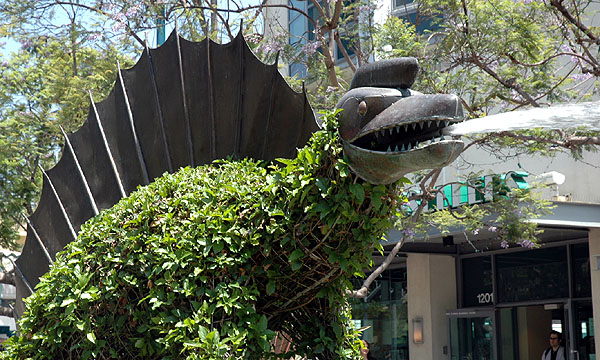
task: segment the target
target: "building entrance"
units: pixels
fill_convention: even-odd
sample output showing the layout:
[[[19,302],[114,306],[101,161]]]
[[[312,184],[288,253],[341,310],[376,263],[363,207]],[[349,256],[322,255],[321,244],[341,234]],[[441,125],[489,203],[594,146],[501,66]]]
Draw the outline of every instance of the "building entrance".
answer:
[[[496,339],[491,342],[493,359],[512,360],[540,359],[542,352],[550,346],[549,331],[556,330],[563,334],[563,344],[567,351],[567,358],[571,360],[596,360],[594,345],[593,315],[591,297],[590,257],[587,243],[578,241],[559,244],[549,244],[540,249],[529,250],[521,249],[495,252],[491,254],[473,254],[461,257],[459,265],[459,305],[461,309],[455,312],[467,312],[471,309],[479,315],[480,310],[491,311],[494,316],[490,316],[493,332],[486,333],[489,339]],[[449,321],[452,341],[450,358],[459,360],[492,358],[480,354],[479,348],[466,349],[467,346],[481,347],[478,332],[478,320],[455,320],[449,315]],[[466,339],[457,339],[459,335]]]
[[[498,311],[500,339],[499,350],[503,359],[509,360],[532,359],[539,359],[544,351],[550,346],[549,339],[549,333],[552,329],[563,334],[563,345],[569,351],[569,336],[568,307],[566,303],[554,303],[552,304],[523,306],[507,308],[503,308]]]
[[[449,332],[450,336],[450,359],[455,360],[470,360],[474,359],[489,360],[499,359],[495,354],[494,314],[492,310],[478,310],[473,311],[465,310],[452,311],[447,313],[450,330]]]

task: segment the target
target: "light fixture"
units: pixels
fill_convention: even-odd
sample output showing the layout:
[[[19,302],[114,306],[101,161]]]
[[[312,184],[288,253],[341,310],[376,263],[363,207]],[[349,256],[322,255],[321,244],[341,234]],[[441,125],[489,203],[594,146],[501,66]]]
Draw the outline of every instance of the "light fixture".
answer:
[[[412,320],[413,332],[413,343],[418,344],[423,344],[423,318],[421,317],[417,317]]]

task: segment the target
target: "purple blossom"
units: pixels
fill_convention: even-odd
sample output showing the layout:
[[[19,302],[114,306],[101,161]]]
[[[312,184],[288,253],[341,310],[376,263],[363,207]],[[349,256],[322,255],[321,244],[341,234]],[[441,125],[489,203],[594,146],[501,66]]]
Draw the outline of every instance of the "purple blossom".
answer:
[[[28,48],[32,46],[32,42],[28,39],[27,39],[20,41],[22,47],[24,48]]]
[[[93,41],[100,39],[100,40],[104,38],[104,35],[101,33],[93,33],[95,34],[91,34],[88,36],[88,40]]]
[[[414,238],[415,234],[416,235],[414,231],[412,229],[408,228],[403,230],[402,229],[403,236],[407,238]]]
[[[8,61],[4,60],[3,62],[2,60],[1,66],[5,67],[8,66],[9,62],[8,64]]]
[[[567,45],[564,44],[560,46],[560,51],[565,52],[571,52],[571,48]]]
[[[135,5],[126,10],[125,16],[129,18],[129,17],[133,17],[138,14],[138,13],[140,9],[139,5]]]
[[[488,229],[488,231],[493,232],[497,232],[497,227],[495,226],[489,226]]]
[[[112,31],[114,32],[118,32],[123,29],[125,28],[125,24],[123,22],[119,21],[112,26]]]
[[[307,56],[310,56],[316,53],[317,50],[320,46],[320,42],[316,41],[312,42],[310,42],[306,44],[303,48],[303,52],[305,52]]]
[[[259,50],[263,52],[269,53],[273,53],[279,51],[283,49],[283,44],[279,41],[277,39],[271,38],[266,41],[265,41],[259,46]]]
[[[583,73],[579,74],[574,74],[570,77],[576,81],[584,81],[589,79],[593,77],[593,75],[589,73]]]
[[[338,87],[328,86],[326,90],[326,93],[330,93],[334,92],[338,90]]]
[[[580,58],[575,56],[571,56],[570,59],[571,63],[578,64],[580,64]]]
[[[530,249],[535,247],[535,243],[533,241],[526,239],[527,240],[522,240],[516,243],[519,245],[526,248],[530,248]]]
[[[124,14],[120,12],[116,12],[111,15],[111,17],[112,19],[119,22],[122,22],[124,18]]]
[[[246,36],[246,40],[248,43],[257,44],[260,42],[261,38],[262,37],[258,34],[254,33]]]
[[[500,246],[505,249],[509,247],[509,245],[508,241],[504,240],[500,243]]]
[[[358,12],[360,14],[369,13],[371,10],[370,6],[368,5],[361,5],[360,7],[359,5]]]
[[[479,229],[475,229],[472,231],[473,235],[478,235],[480,230]]]

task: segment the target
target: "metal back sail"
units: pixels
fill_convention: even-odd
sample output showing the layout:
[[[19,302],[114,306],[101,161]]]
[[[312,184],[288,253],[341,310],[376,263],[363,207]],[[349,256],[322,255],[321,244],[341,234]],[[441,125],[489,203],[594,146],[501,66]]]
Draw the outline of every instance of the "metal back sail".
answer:
[[[303,146],[318,127],[305,93],[295,93],[277,71],[277,63],[268,66],[256,58],[245,42],[240,32],[233,42],[223,45],[207,40],[198,43],[187,41],[173,33],[161,48],[146,49],[134,67],[127,70],[119,70],[115,85],[108,97],[97,104],[92,101],[88,117],[83,126],[73,134],[66,135],[63,154],[56,166],[44,173],[42,193],[38,207],[28,220],[27,239],[21,255],[16,262],[17,303],[15,311],[18,317],[24,312],[23,298],[29,296],[42,275],[48,271],[58,251],[75,239],[82,224],[101,210],[110,207],[141,185],[145,185],[166,172],[173,172],[182,167],[202,165],[225,157],[259,159],[269,161],[279,157],[294,158],[297,148]]]

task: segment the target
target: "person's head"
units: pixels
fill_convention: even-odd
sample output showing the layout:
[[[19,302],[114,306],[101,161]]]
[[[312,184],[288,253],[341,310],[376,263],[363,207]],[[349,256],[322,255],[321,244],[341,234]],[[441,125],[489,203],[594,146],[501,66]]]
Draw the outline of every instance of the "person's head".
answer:
[[[551,346],[556,347],[558,347],[560,344],[562,340],[562,333],[558,332],[559,331],[552,330],[549,335],[549,339]]]
[[[367,359],[368,354],[370,350],[370,346],[368,342],[364,339],[362,341],[363,345],[361,348],[360,352],[362,357],[365,359]]]

